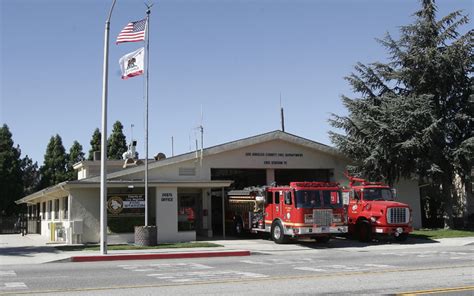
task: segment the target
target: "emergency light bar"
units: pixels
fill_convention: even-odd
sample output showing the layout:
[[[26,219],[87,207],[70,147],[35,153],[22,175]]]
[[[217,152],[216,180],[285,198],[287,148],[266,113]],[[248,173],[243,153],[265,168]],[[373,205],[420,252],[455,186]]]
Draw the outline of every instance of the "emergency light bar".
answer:
[[[290,187],[338,187],[339,185],[339,183],[335,182],[291,182],[290,185]]]

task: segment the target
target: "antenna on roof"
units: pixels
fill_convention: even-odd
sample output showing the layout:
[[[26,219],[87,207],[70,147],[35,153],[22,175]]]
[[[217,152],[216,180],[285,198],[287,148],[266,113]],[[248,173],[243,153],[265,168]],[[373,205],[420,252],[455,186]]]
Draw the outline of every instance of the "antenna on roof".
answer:
[[[281,91],[280,93],[280,108],[281,124],[281,129],[284,133],[285,132],[284,119],[284,111],[282,106]]]
[[[198,127],[195,129],[198,129],[200,133],[201,139],[200,157],[200,164],[202,167],[203,151],[203,135],[204,131],[203,124],[203,108],[201,103],[201,112],[200,123]],[[196,138],[196,157],[197,155],[198,146],[197,144],[198,140]]]
[[[175,137],[171,136],[171,143],[172,157],[174,156],[174,138]]]

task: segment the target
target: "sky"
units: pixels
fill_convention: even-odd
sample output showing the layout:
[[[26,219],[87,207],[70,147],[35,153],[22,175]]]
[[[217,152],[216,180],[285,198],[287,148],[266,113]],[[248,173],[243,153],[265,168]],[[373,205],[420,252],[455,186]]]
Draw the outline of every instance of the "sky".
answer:
[[[356,97],[344,77],[350,75],[356,62],[368,63],[387,60],[388,53],[376,40],[388,32],[397,38],[400,26],[414,22],[413,13],[419,9],[421,2],[413,0],[232,0],[159,0],[154,2],[150,18],[149,114],[149,157],[161,152],[172,156],[172,136],[174,140],[174,155],[186,153],[195,148],[195,140],[200,138],[197,126],[204,126],[204,148],[280,129],[280,95],[285,117],[285,131],[323,144],[332,145],[327,132],[332,129],[328,121],[332,114],[347,115],[340,96]],[[75,139],[81,144],[87,156],[93,131],[101,127],[102,105],[102,71],[104,56],[104,34],[105,22],[112,0],[0,0],[0,124],[9,126],[15,144],[20,146],[23,158],[26,154],[41,165],[50,138],[59,133],[67,152]],[[123,124],[127,142],[132,137],[138,141],[137,147],[140,157],[144,157],[145,122],[144,75],[122,81],[118,61],[120,57],[143,46],[143,42],[115,44],[116,36],[128,22],[144,19],[146,7],[143,0],[117,0],[111,19],[109,56],[108,121],[108,136],[114,122],[118,120]],[[472,16],[473,3],[469,0],[439,0],[438,4],[438,18],[459,9]]]

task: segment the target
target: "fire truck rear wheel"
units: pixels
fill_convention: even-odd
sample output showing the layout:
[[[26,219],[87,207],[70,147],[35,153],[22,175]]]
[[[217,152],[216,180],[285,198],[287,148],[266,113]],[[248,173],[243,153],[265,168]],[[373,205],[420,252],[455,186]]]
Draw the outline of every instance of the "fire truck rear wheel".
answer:
[[[369,222],[364,220],[365,221],[359,221],[357,225],[357,232],[359,241],[363,242],[367,242],[371,241],[372,237],[372,235],[371,230],[372,232],[371,226]]]
[[[237,219],[234,223],[234,234],[237,235],[242,235],[243,231],[243,224],[241,220],[239,219]]]
[[[288,239],[284,234],[284,229],[280,221],[275,221],[272,226],[272,228],[271,235],[274,242],[278,244],[286,243],[288,240]]]

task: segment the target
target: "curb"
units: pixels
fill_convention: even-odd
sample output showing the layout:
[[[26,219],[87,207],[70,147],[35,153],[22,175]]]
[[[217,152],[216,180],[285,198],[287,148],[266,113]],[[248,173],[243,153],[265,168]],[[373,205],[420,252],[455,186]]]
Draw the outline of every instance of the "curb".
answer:
[[[222,252],[205,252],[183,253],[173,253],[151,254],[132,254],[110,255],[103,255],[81,256],[74,256],[70,258],[70,262],[86,262],[107,261],[130,260],[144,260],[167,259],[196,258],[205,257],[216,257],[239,256],[249,256],[251,255],[250,251],[226,251]]]

